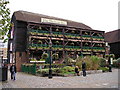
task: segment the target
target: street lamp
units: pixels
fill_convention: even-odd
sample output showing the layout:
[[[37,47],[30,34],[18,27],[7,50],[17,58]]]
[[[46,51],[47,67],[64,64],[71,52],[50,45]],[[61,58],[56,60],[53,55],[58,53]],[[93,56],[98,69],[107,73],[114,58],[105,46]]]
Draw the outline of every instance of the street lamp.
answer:
[[[51,79],[52,77],[52,71],[51,67],[52,59],[52,43],[51,38],[49,44],[50,56],[50,60],[49,64],[50,62],[49,69],[49,73],[48,78]]]
[[[50,28],[50,40],[49,44],[50,56],[50,60],[49,64],[50,62],[49,69],[49,73],[48,78],[51,79],[52,77],[52,71],[51,67],[52,59],[52,40],[51,42],[52,35],[51,37],[52,33],[52,28]]]

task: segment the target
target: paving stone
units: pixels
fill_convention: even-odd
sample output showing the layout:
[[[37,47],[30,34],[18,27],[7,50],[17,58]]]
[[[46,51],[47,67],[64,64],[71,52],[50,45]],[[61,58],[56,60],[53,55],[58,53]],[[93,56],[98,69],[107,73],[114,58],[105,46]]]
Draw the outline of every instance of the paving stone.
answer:
[[[117,69],[113,69],[113,72],[100,73],[94,74],[89,74],[85,77],[81,76],[77,76],[65,77],[56,76],[51,79],[48,79],[48,77],[44,77],[36,76],[20,72],[17,73],[16,77],[16,81],[14,81],[10,80],[10,73],[8,73],[9,77],[8,75],[8,79],[7,81],[2,83],[2,88],[118,88],[118,71]],[[1,88],[1,84],[0,86]]]

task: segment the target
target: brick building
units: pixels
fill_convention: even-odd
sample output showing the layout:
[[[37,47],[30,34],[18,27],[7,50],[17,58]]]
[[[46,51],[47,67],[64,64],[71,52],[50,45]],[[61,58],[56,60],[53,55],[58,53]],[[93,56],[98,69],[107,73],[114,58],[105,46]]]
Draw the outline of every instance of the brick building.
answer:
[[[44,15],[34,13],[23,11],[16,11],[18,12],[14,12],[11,22],[12,22],[12,27],[9,33],[12,36],[9,38],[8,47],[8,57],[9,61],[15,62],[18,68],[18,72],[19,71],[22,63],[29,63],[31,58],[38,60],[40,59],[43,52],[45,52],[49,54],[49,45],[50,39],[52,42],[52,53],[58,53],[59,55],[59,60],[57,61],[63,61],[67,54],[68,55],[71,57],[76,58],[78,54],[79,56],[81,55],[85,56],[86,55],[94,55],[103,56],[105,53],[105,46],[104,35],[104,31],[94,30],[90,27],[82,23],[80,23],[68,20],[58,18]]]
[[[105,33],[105,41],[108,42],[109,46],[110,46],[110,50],[109,53],[111,54],[115,54],[115,57],[118,58],[120,57],[120,30],[118,30],[120,29],[109,32]]]

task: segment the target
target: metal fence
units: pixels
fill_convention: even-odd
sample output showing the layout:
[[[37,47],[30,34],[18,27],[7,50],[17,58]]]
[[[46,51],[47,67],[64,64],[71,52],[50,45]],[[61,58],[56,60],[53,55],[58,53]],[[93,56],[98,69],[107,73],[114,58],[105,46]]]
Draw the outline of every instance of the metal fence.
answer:
[[[32,64],[34,65],[21,65],[21,68],[22,72],[31,73],[29,74],[34,74],[35,76],[36,72],[36,64]]]

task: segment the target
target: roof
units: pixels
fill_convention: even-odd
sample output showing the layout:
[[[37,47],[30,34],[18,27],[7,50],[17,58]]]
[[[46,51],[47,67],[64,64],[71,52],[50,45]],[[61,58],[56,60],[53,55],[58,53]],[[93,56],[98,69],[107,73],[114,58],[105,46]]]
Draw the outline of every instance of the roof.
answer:
[[[106,42],[111,43],[120,42],[120,29],[117,30],[116,30],[109,32],[105,33],[105,41],[108,41]]]
[[[18,20],[28,22],[40,23],[41,22],[41,18],[53,19],[58,20],[67,21],[67,26],[77,27],[80,28],[85,29],[89,29],[94,30],[92,28],[82,23],[75,22],[70,20],[67,20],[55,17],[45,15],[34,13],[29,12],[25,11],[18,11],[14,12],[14,13],[12,17],[15,17],[17,21]]]

